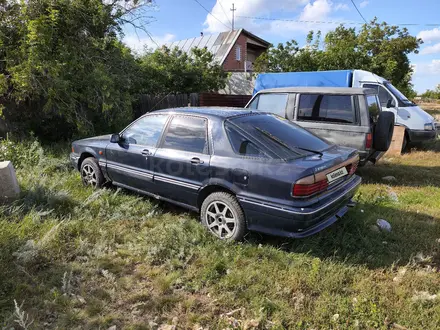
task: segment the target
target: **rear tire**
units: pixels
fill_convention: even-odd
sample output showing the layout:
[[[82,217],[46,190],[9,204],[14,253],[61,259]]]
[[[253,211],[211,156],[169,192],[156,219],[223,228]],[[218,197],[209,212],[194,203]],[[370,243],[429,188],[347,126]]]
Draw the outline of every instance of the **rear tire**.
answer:
[[[238,241],[242,240],[247,231],[245,216],[243,211],[235,196],[225,192],[216,192],[209,195],[202,204],[201,209],[201,222],[212,234],[221,239]]]
[[[385,152],[389,149],[391,143],[394,130],[395,117],[394,113],[387,111],[383,111],[379,116],[378,120],[376,124],[374,132],[374,136],[373,147],[376,151]]]
[[[103,174],[96,159],[92,157],[89,157],[84,160],[81,165],[80,172],[81,177],[82,181],[85,186],[92,186],[93,189],[97,189],[102,187],[105,183],[105,179]]]

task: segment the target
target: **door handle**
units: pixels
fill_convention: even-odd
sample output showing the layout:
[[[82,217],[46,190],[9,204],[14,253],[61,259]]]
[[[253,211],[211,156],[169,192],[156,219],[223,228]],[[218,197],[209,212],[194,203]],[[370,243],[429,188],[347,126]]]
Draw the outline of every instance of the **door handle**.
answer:
[[[143,149],[145,150],[142,150],[141,154],[146,157],[150,156],[153,154],[147,149]]]
[[[191,159],[191,164],[195,164],[195,165],[199,164],[203,164],[205,162],[199,158],[195,157]]]

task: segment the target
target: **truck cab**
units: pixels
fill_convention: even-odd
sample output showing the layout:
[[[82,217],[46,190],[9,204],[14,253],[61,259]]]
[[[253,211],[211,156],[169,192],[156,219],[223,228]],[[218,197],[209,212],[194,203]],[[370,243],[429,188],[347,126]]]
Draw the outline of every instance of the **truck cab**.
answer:
[[[322,138],[333,144],[356,148],[360,153],[360,166],[364,165],[369,161],[375,162],[390,147],[394,126],[394,113],[382,111],[378,97],[375,90],[362,88],[297,87],[288,87],[263,90],[254,95],[246,107],[254,110],[272,112],[305,128]]]

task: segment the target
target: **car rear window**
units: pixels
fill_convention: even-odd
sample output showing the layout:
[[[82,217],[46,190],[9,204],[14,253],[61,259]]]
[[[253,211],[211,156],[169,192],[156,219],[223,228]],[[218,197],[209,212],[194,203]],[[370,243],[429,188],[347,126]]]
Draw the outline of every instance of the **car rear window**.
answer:
[[[348,124],[355,123],[355,113],[351,95],[333,95],[311,94],[303,94],[300,96],[297,120],[305,121],[317,121],[321,122],[344,123]]]
[[[248,134],[280,158],[285,159],[297,158],[302,156],[314,153],[299,148],[317,151],[328,149],[331,145],[324,140],[318,137],[310,132],[283,118],[272,114],[263,114],[257,115],[243,116],[227,120],[246,136]]]

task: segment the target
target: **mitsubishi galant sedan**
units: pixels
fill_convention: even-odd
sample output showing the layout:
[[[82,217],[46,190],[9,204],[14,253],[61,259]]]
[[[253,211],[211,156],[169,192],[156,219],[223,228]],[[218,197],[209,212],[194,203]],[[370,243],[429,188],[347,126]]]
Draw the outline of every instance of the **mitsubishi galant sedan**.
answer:
[[[241,240],[248,230],[296,238],[309,236],[327,227],[343,216],[352,204],[351,200],[362,180],[355,173],[359,160],[357,150],[332,145],[299,126],[273,114],[241,109],[221,108],[181,108],[157,111],[144,115],[118,134],[95,137],[72,142],[71,161],[80,172],[83,183],[99,189],[105,182],[175,204],[200,213],[202,224],[213,234],[222,239]]]

